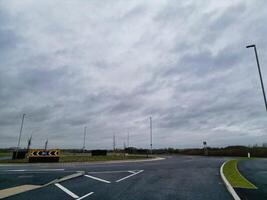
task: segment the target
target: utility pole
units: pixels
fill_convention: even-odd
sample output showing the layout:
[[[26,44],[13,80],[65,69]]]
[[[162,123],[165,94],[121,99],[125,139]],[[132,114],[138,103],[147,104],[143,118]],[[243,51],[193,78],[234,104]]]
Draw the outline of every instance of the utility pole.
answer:
[[[83,144],[83,152],[85,152],[85,145],[86,135],[87,127],[85,125],[84,129],[84,133]]]
[[[263,94],[264,100],[266,110],[267,112],[267,104],[265,92],[264,85],[263,83],[261,71],[258,57],[256,46],[254,43],[253,45],[249,45],[245,47],[248,48],[254,48],[255,55],[258,69],[259,74],[260,78],[261,85]]]
[[[48,140],[48,138],[45,143],[45,148],[43,149],[47,150]]]
[[[24,122],[24,119],[26,114],[24,113],[22,117],[22,120],[19,134],[18,145],[17,146],[15,160],[17,158],[18,152],[20,145],[21,136]]]
[[[153,147],[152,149],[152,118],[150,115],[150,149],[151,147],[150,152],[151,150],[151,156],[153,152],[152,151]]]

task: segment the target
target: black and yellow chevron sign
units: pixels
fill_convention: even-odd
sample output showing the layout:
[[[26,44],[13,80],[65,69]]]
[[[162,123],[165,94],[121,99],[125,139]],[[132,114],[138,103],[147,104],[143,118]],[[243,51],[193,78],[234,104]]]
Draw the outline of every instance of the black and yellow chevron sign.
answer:
[[[45,150],[34,149],[30,150],[30,151],[28,155],[30,157],[59,157],[60,150]]]

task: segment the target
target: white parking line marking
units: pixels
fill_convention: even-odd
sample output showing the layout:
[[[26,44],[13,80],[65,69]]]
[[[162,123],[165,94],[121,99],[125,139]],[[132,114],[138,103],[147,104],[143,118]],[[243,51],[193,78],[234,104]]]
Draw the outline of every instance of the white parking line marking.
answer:
[[[89,175],[83,175],[89,178],[97,180],[103,182],[107,183],[111,183],[111,182],[100,178]]]
[[[55,187],[56,186],[72,197],[76,199],[77,199],[80,197],[78,196],[63,186],[58,183],[55,183]]]
[[[91,192],[87,194],[75,200],[80,200],[84,198],[93,194],[95,192]]]
[[[134,171],[128,171],[128,172],[133,174],[137,172]]]
[[[120,179],[115,182],[119,182],[131,177],[140,173],[144,171],[145,170],[141,170],[135,173]]]

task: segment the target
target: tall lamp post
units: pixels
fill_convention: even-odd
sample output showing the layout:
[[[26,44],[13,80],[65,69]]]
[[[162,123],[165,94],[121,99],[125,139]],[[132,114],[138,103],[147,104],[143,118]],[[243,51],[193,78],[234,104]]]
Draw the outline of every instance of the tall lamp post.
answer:
[[[18,145],[17,146],[15,160],[17,158],[18,152],[20,145],[22,131],[24,122],[24,119],[26,115],[25,112],[22,117],[22,120],[19,134]]]
[[[263,94],[264,100],[266,110],[267,112],[267,104],[265,92],[264,85],[263,83],[261,71],[258,57],[256,46],[254,43],[253,45],[249,45],[245,47],[248,48],[254,48],[255,55],[258,69],[261,83],[262,90]]]
[[[84,129],[84,133],[83,144],[83,152],[85,152],[85,147],[86,135],[87,127],[85,125]]]
[[[150,150],[152,155],[152,148],[153,150],[152,143],[152,118],[150,115],[150,147],[151,149]]]

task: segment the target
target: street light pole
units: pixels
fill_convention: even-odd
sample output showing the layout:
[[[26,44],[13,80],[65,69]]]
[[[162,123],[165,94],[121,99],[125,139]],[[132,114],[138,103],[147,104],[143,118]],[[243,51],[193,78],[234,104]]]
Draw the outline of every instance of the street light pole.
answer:
[[[24,122],[24,119],[26,114],[24,113],[22,117],[22,120],[19,134],[18,145],[17,146],[15,160],[17,157],[20,144],[22,131]]]
[[[48,138],[45,143],[45,148],[43,149],[47,150],[48,140]]]
[[[150,147],[151,149],[150,150],[152,155],[152,118],[150,115]]]
[[[115,132],[113,135],[113,153],[115,153],[116,147],[116,141]]]
[[[267,112],[267,104],[265,92],[264,85],[263,83],[261,71],[258,57],[256,46],[254,43],[253,45],[249,45],[245,47],[248,48],[254,48],[255,55],[258,69],[261,83],[262,90],[263,94],[264,100],[266,110]]]
[[[129,149],[130,145],[130,134],[128,130],[127,139],[127,146]]]
[[[83,144],[83,153],[85,151],[85,147],[86,133],[87,127],[85,125],[84,129],[84,133]]]

